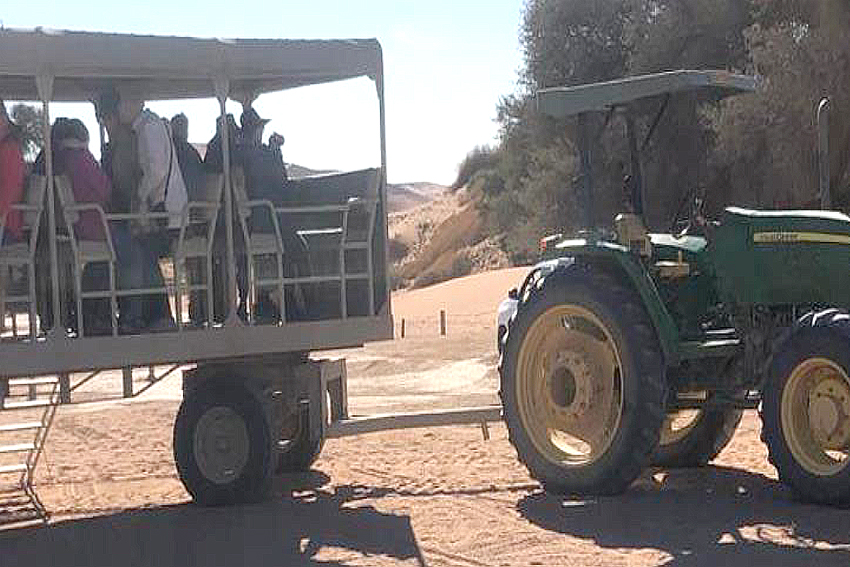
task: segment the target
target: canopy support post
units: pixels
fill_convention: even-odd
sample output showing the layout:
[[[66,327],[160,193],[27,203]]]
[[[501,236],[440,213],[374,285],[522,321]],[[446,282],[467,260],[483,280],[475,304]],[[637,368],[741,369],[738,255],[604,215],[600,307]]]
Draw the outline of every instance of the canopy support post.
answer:
[[[579,191],[578,200],[584,214],[584,230],[592,230],[594,224],[593,201],[592,159],[590,145],[589,126],[589,114],[585,112],[578,115],[578,143],[581,163],[580,176],[578,187]]]
[[[47,201],[48,233],[50,261],[52,309],[53,323],[49,335],[52,340],[64,335],[64,332],[60,333],[59,328],[65,329],[61,316],[60,295],[60,280],[57,241],[57,226],[55,214],[55,204],[52,145],[51,134],[51,126],[49,110],[49,103],[52,96],[54,77],[48,74],[38,74],[36,78],[36,85],[42,104],[45,166]],[[78,332],[82,332],[81,328]]]
[[[231,155],[229,125],[227,121],[226,102],[229,92],[229,80],[225,77],[217,77],[214,82],[215,93],[220,106],[221,134],[225,204],[226,248],[227,297],[228,313],[226,318],[225,325],[240,325],[241,321],[237,314],[236,268],[233,231],[233,202],[230,153]]]
[[[379,115],[381,166],[380,195],[382,209],[386,211],[387,203],[387,185],[388,181],[387,172],[386,120],[385,89],[383,62],[381,58],[376,77],[376,87],[379,105]],[[391,288],[389,275],[385,271],[384,276],[383,296],[387,312],[391,313]],[[384,245],[383,249],[384,255],[383,266],[390,266],[388,246]],[[384,242],[389,243],[389,230],[388,223],[384,221]],[[369,313],[370,318],[376,313]],[[374,278],[374,273],[369,276]],[[382,217],[387,218],[386,213]]]
[[[635,212],[646,224],[646,218],[644,218],[644,195],[642,173],[640,158],[640,153],[638,148],[637,137],[634,118],[630,109],[627,109],[625,117],[630,159],[631,181],[631,186],[632,194],[628,196],[631,200]]]

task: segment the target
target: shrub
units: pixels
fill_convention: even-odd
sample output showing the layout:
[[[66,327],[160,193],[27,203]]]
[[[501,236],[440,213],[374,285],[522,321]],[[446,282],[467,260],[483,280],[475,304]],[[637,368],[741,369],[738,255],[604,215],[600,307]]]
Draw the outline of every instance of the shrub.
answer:
[[[470,152],[466,156],[459,166],[458,170],[458,174],[455,181],[450,188],[454,189],[458,189],[469,183],[469,182],[478,172],[494,168],[498,165],[499,159],[498,151],[490,146],[477,146]]]

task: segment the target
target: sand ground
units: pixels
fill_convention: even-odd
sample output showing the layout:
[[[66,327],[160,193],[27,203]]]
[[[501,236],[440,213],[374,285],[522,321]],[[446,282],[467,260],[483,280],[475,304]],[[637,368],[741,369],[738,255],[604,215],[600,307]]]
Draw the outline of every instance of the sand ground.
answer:
[[[850,565],[850,511],[796,503],[777,481],[760,440],[758,415],[748,412],[733,442],[710,467],[673,471],[648,470],[623,496],[578,500],[545,495],[519,464],[502,425],[491,426],[489,442],[476,425],[380,433],[329,441],[311,473],[279,479],[272,499],[262,504],[216,509],[193,506],[176,476],[171,451],[171,429],[180,398],[180,380],[176,372],[133,401],[67,405],[60,409],[37,474],[37,490],[54,517],[50,525],[0,532],[0,565],[150,565],[165,566],[222,565],[440,565],[465,567],[499,565]],[[351,411],[357,414],[496,403],[497,382],[493,316],[497,302],[522,274],[522,269],[477,276],[395,296],[394,314],[406,320],[406,338],[333,354],[348,358]],[[448,313],[448,336],[438,335],[438,310]],[[108,376],[97,387],[113,386]]]

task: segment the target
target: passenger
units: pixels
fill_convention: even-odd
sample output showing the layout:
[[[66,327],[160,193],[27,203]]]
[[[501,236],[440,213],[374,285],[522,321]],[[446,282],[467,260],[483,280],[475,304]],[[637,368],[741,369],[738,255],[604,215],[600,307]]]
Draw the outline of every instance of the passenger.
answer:
[[[0,98],[0,222],[3,228],[1,237],[5,243],[19,242],[22,238],[22,218],[20,211],[12,210],[11,206],[22,201],[24,193],[24,185],[26,170],[23,158],[20,139],[17,127],[10,120],[3,102]]]
[[[100,205],[104,210],[108,210],[111,193],[111,183],[88,148],[89,134],[87,129],[80,119],[60,119],[55,122],[51,132],[52,143],[54,150],[54,171],[56,175],[65,175],[70,182],[75,202],[80,203],[92,203]],[[83,317],[84,331],[86,335],[109,333],[111,329],[111,309],[108,299],[86,299],[83,303]],[[80,241],[104,241],[107,236],[103,220],[96,211],[82,211],[74,228],[76,236]],[[109,277],[108,268],[103,264],[86,265],[82,278],[82,290],[107,290],[109,286]]]
[[[238,316],[244,321],[247,317],[246,303],[247,291],[247,266],[244,254],[244,244],[241,231],[237,230],[233,233],[237,268],[236,278],[238,298]],[[216,132],[213,138],[208,142],[204,162],[206,171],[213,174],[223,174],[222,118],[219,116],[216,121]],[[224,282],[225,242],[225,222],[219,222],[216,229],[214,249],[215,282]],[[230,165],[239,165],[238,155],[241,142],[241,132],[232,114],[227,114],[225,119],[229,136]],[[214,285],[215,305],[213,314],[215,322],[222,322],[228,313],[226,297],[226,284]],[[195,303],[190,309],[190,318],[194,321],[200,321],[207,320],[200,303]]]
[[[204,167],[202,158],[197,150],[188,140],[188,119],[183,113],[174,116],[171,120],[171,131],[178,162],[190,201],[198,196],[204,179]]]
[[[244,167],[246,190],[249,199],[270,201],[277,206],[292,205],[292,198],[288,193],[288,179],[280,148],[284,141],[282,136],[275,134],[270,138],[270,144],[262,144],[263,131],[269,120],[261,118],[253,108],[247,107],[240,118],[242,129],[242,142],[238,155],[239,163]],[[279,222],[284,250],[284,269],[287,276],[304,276],[310,272],[306,246],[303,240],[298,236],[296,220],[281,215]],[[272,217],[267,209],[256,209],[250,219],[252,232],[273,232]],[[297,318],[305,314],[306,306],[300,286],[296,286],[292,297],[287,298],[287,313],[290,318]],[[255,311],[263,318],[277,317],[277,307],[271,300],[268,290],[264,290],[258,297]]]
[[[223,173],[223,147],[222,142],[221,131],[222,118],[218,117],[216,123],[216,133],[212,139],[208,143],[204,161],[205,168],[211,173]],[[236,158],[241,140],[241,132],[236,124],[235,119],[232,114],[227,114],[226,119],[229,135],[229,149],[231,157],[231,164],[235,164],[239,161]]]
[[[188,140],[188,120],[185,114],[180,113],[171,118],[171,130],[178,161],[190,201],[203,199],[201,192],[203,187],[205,172],[204,163],[198,151]],[[198,290],[189,292],[189,317],[192,324],[199,327],[203,325],[207,320],[205,308],[204,292]],[[193,261],[187,268],[190,281],[196,281],[206,276],[200,276],[200,267]],[[223,278],[219,280],[220,262],[214,263],[214,279],[219,283]]]
[[[108,130],[123,131],[124,137],[109,141],[113,176],[119,163],[122,177],[126,177],[136,170],[140,175],[137,187],[124,187],[130,194],[122,196],[129,201],[130,213],[141,213],[166,211],[173,214],[165,223],[141,221],[116,226],[114,235],[119,264],[119,281],[123,289],[140,289],[163,288],[165,284],[159,265],[159,258],[168,253],[169,241],[167,227],[176,229],[179,225],[187,197],[167,123],[137,102],[124,103],[115,92],[107,92],[101,97],[98,110]],[[153,331],[172,330],[175,326],[166,292],[129,297],[121,301],[121,332],[136,333],[145,330]],[[120,145],[132,141],[132,136],[126,136],[126,125],[130,126],[136,138],[137,154],[132,156],[128,148]]]
[[[132,212],[134,200],[142,174],[139,164],[137,137],[130,124],[120,119],[118,110],[119,106],[119,99],[116,91],[107,91],[101,96],[98,106],[98,117],[106,129],[109,142],[102,145],[101,163],[104,173],[110,178],[112,186],[112,198],[109,212],[126,214]]]

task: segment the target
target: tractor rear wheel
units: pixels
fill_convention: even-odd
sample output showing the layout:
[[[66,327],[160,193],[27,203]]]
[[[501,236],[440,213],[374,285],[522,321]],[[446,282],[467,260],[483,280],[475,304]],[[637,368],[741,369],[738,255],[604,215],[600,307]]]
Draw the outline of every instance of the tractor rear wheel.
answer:
[[[704,466],[716,457],[730,442],[744,413],[740,410],[733,408],[713,408],[701,410],[685,410],[668,413],[661,431],[659,445],[652,459],[653,466],[669,468],[687,468]]]
[[[776,467],[781,481],[785,483],[799,496],[807,500],[828,504],[850,504],[850,340],[847,335],[850,330],[846,315],[834,309],[803,320],[807,325],[798,330],[772,364],[768,385],[765,390],[762,411],[763,426],[762,437],[768,448],[770,462]]]
[[[576,267],[565,274],[553,274],[519,310],[509,331],[500,367],[502,403],[510,438],[521,461],[546,490],[556,493],[613,494],[624,491],[647,465],[657,445],[664,412],[666,392],[661,352],[654,330],[636,293],[608,274]]]

